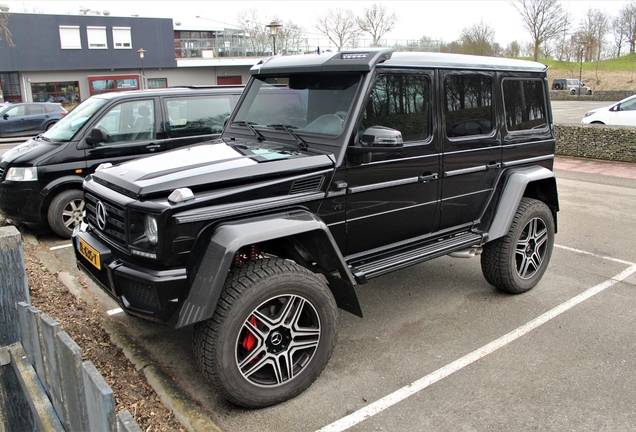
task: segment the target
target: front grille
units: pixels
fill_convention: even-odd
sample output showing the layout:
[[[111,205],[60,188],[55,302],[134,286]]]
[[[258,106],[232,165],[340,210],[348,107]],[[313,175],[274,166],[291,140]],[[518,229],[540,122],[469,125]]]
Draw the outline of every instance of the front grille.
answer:
[[[293,182],[289,194],[297,194],[311,192],[319,191],[321,187],[324,180],[324,176],[318,176],[320,177],[315,177],[297,180]]]
[[[89,193],[85,193],[85,206],[87,222],[104,236],[121,246],[126,246],[127,232],[127,228],[124,207]],[[97,222],[97,209],[98,201],[102,203],[106,211],[106,223],[104,229],[100,228]]]
[[[159,303],[155,291],[152,286],[138,282],[125,278],[120,277],[119,279],[121,286],[121,293],[131,308],[143,311],[155,313],[159,312]]]
[[[6,168],[4,167],[0,167],[0,180],[1,182],[4,178],[4,176]]]

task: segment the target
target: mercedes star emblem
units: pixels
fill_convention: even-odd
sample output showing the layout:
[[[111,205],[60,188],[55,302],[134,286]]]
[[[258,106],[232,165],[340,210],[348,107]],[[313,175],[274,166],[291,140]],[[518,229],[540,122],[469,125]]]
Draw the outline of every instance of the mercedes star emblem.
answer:
[[[96,207],[96,216],[97,224],[100,230],[104,230],[106,228],[107,222],[107,214],[106,209],[104,205],[101,201],[98,201]]]

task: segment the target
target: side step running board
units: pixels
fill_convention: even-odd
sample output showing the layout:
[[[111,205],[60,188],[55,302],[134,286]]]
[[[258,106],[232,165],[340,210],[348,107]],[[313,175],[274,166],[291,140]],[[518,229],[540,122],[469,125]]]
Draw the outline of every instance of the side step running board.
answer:
[[[371,258],[350,263],[350,268],[358,283],[366,283],[367,280],[393,271],[397,269],[406,267],[463,249],[477,245],[481,245],[483,234],[465,233],[452,237],[423,245],[418,245],[394,255],[387,256],[386,254],[376,259]]]

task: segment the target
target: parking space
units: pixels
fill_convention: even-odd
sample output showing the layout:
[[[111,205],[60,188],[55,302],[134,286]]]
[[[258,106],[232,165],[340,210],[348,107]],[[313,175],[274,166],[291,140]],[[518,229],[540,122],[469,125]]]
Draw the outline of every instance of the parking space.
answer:
[[[117,313],[110,318],[123,323],[134,337],[222,429],[229,431],[332,430],[503,430],[535,428],[545,430],[629,430],[636,424],[636,385],[635,328],[636,320],[636,255],[632,246],[636,243],[636,180],[604,178],[601,182],[598,175],[558,171],[561,207],[557,243],[547,275],[537,287],[526,294],[513,296],[496,291],[483,280],[478,259],[458,259],[445,257],[372,280],[369,284],[357,288],[365,316],[363,320],[341,311],[339,318],[339,337],[332,359],[321,376],[307,391],[286,403],[260,410],[242,410],[219,398],[202,377],[193,359],[190,329],[176,331]],[[44,237],[46,245],[60,248],[52,251],[70,270],[74,269],[72,251],[66,242]],[[105,310],[117,307],[89,283],[92,293],[101,296]]]

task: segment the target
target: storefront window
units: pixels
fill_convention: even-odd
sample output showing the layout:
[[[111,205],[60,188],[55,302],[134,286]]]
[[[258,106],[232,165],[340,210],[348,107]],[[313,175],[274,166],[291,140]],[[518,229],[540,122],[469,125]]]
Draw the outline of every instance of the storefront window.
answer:
[[[79,82],[75,81],[71,82],[31,83],[31,91],[34,102],[48,102],[61,103],[64,108],[69,109],[80,103]]]
[[[167,78],[148,78],[147,81],[147,88],[167,88]]]
[[[89,77],[88,79],[90,91],[90,96],[108,92],[118,91],[135,90],[140,88],[139,84],[140,80],[138,75],[131,75],[127,76],[113,76]]]
[[[17,102],[22,101],[21,91],[20,90],[19,77],[17,72],[9,72],[7,73],[0,73],[0,83],[4,100],[7,101]]]

